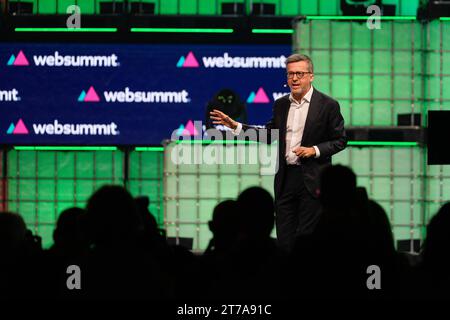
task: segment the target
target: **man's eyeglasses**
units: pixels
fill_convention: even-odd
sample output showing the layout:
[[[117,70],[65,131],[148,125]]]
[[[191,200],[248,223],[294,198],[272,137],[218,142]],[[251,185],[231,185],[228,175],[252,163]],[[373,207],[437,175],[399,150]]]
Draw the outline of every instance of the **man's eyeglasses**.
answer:
[[[302,79],[303,78],[305,74],[309,74],[313,72],[287,72],[287,76],[290,80],[291,79],[296,75],[298,79]]]

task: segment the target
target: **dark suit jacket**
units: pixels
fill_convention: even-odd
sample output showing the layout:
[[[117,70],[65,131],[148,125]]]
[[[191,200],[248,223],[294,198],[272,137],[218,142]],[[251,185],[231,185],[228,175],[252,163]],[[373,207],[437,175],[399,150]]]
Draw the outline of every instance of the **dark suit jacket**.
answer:
[[[310,103],[301,143],[301,146],[308,147],[317,146],[320,152],[320,158],[301,158],[300,162],[303,167],[304,178],[306,187],[312,195],[316,196],[320,184],[319,179],[321,169],[325,166],[331,164],[331,156],[345,148],[347,143],[347,139],[344,127],[344,120],[340,112],[340,107],[337,101],[314,88]],[[286,168],[285,154],[286,142],[286,127],[288,114],[290,106],[289,95],[286,95],[275,101],[273,108],[273,118],[265,125],[266,129],[279,129],[278,158],[278,171],[275,176],[274,187],[276,200],[282,191]],[[244,131],[250,128],[259,129],[252,126],[243,124]]]

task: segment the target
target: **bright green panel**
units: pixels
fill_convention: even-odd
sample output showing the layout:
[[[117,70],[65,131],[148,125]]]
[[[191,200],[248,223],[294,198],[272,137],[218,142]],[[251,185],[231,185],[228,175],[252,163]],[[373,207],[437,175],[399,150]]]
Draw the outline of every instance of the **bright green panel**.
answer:
[[[192,15],[197,14],[197,0],[182,0],[179,2],[179,6],[180,10],[179,14],[188,15]]]
[[[400,6],[397,8],[398,14],[405,16],[407,16],[412,15],[412,16],[416,15],[420,0],[399,0]]]
[[[375,29],[370,31],[373,36],[373,47],[379,49],[390,49],[392,46],[392,41],[391,24],[396,22],[385,21],[381,21],[382,27],[383,28],[379,29]]]
[[[192,197],[196,198],[201,196],[197,193],[199,192],[197,184],[197,177],[194,175],[181,175],[179,178],[180,189],[179,187],[178,193],[180,197]]]
[[[176,237],[177,235],[177,230],[175,226],[169,225],[165,227],[166,231],[166,236],[169,237]]]
[[[429,63],[427,66],[427,73],[428,73],[433,76],[438,76],[441,72],[441,68],[442,66],[440,62],[440,54],[436,52],[429,52],[427,55],[427,56]]]
[[[18,162],[17,164],[16,162],[17,167],[15,168],[19,173],[21,178],[22,177],[33,177],[33,179],[36,175],[36,152],[28,152],[24,151],[26,152],[17,152]]]
[[[443,99],[450,99],[450,93],[448,89],[449,87],[450,89],[450,76],[444,76],[446,77],[442,77],[443,96]],[[448,101],[443,104],[446,105],[445,109],[448,110],[450,105]]]
[[[219,201],[215,200],[200,200],[198,204],[199,204],[199,220],[202,222],[206,222],[212,220],[213,210],[215,206],[219,204]]]
[[[165,203],[165,221],[168,222],[173,222],[177,220],[177,200],[166,200]],[[179,211],[178,214],[180,214]]]
[[[442,37],[443,39],[442,43],[443,47],[443,50],[450,50],[450,22],[448,21],[444,21],[446,22],[441,22]],[[448,56],[448,53],[447,54]]]
[[[388,175],[390,174],[391,166],[391,153],[393,149],[394,148],[372,148],[370,152],[371,152],[373,164],[372,167],[372,171],[374,175]]]
[[[389,51],[374,51],[373,54],[373,64],[374,72],[377,73],[391,73],[391,69],[392,63],[391,58],[391,52]]]
[[[57,155],[57,177],[60,178],[73,178],[75,170],[74,169],[74,153],[72,152],[58,152]]]
[[[39,202],[38,205],[38,223],[41,224],[56,224],[55,209],[54,203],[43,202]]]
[[[368,175],[370,172],[370,158],[369,160],[371,150],[368,148],[361,148],[351,147],[351,149],[349,149],[352,154],[352,161],[351,166],[357,175]]]
[[[87,175],[90,171],[93,176],[94,157],[95,155],[95,177],[100,179],[105,178],[110,179],[114,176],[119,177],[123,176],[121,172],[123,167],[122,162],[121,153],[102,151],[96,151],[95,153],[91,153],[90,158],[86,155],[86,160],[90,162],[91,168],[85,167]]]
[[[56,160],[55,152],[50,152],[47,151],[43,152],[38,152],[37,155],[38,177],[42,179],[43,178],[53,178],[55,173],[55,158]]]
[[[323,50],[314,51],[312,55],[311,56],[312,61],[313,59],[314,67],[314,71],[316,74],[319,73],[326,73],[330,72],[330,61],[329,56],[330,58],[330,52],[328,51]]]
[[[340,110],[342,115],[344,119],[344,125],[347,126],[351,124],[351,116],[350,112],[351,112],[350,108],[350,104],[348,100],[344,100],[340,102]]]
[[[330,77],[331,76],[327,74],[325,75],[315,75],[314,79],[313,86],[322,92],[326,94],[331,95],[330,80],[329,82]]]
[[[331,21],[332,35],[332,47],[334,48],[345,49],[349,49],[351,44],[350,38],[351,36],[350,32],[351,28],[351,25],[347,23],[343,23],[340,21],[333,21],[332,23]]]
[[[373,94],[375,98],[390,99],[391,97],[391,84],[392,86],[391,78],[390,76],[386,76],[374,75],[373,80]],[[386,103],[388,102],[383,102]]]
[[[274,176],[272,175],[261,176],[261,187],[265,189],[270,192],[270,193],[274,198]]]
[[[411,204],[410,202],[401,202],[399,201],[394,203],[394,212],[395,212],[393,220],[393,221],[390,222],[395,225],[406,225],[419,223],[420,219],[421,218],[416,215],[421,212],[420,211],[415,209],[416,206]],[[419,219],[415,219],[416,216]]]
[[[348,75],[333,75],[332,78],[332,95],[338,99],[341,98],[345,98],[350,96],[350,86],[349,88],[350,80],[350,76]],[[348,100],[345,100],[346,104]],[[340,102],[344,104],[344,101]]]
[[[370,73],[372,56],[370,52],[368,51],[354,51],[352,55],[352,69],[353,73]]]
[[[374,103],[373,124],[379,126],[385,126],[396,125],[396,119],[392,120],[392,110],[389,102],[387,101],[375,101]]]
[[[351,64],[350,57],[350,52],[346,51],[336,51],[331,55],[332,57],[332,67],[331,69],[333,73],[349,73],[350,71],[350,62]]]
[[[322,1],[324,0],[319,0],[318,7],[318,14],[321,15],[340,15],[342,14],[340,8],[340,0],[330,0]]]
[[[366,99],[370,97],[370,80],[369,76],[355,75],[353,77],[353,89],[352,87],[353,93],[353,97],[356,98],[364,98]]]
[[[42,0],[37,3],[38,7],[37,8],[37,12],[40,14],[55,14],[56,12],[56,6],[57,0],[46,0],[42,1]]]
[[[18,206],[16,206],[16,212],[20,214],[23,218],[28,228],[32,229],[33,231],[36,223],[36,205],[34,202],[30,202],[26,201],[28,202],[20,202]]]
[[[193,223],[193,222],[197,221],[198,216],[197,215],[198,213],[197,200],[185,200],[181,199],[180,201],[179,199],[179,221],[184,222],[189,222]]]
[[[38,200],[55,201],[55,184],[56,184],[55,180],[45,179],[39,179],[37,183],[38,183],[38,191],[37,198]]]
[[[177,177],[174,175],[170,175],[165,177],[164,195],[168,197],[176,197],[177,195]]]
[[[337,153],[338,154],[333,155],[332,160],[333,165],[338,164],[344,165],[346,166],[350,166],[350,147],[348,147],[342,151]]]
[[[352,44],[353,48],[358,49],[363,49],[370,48],[370,39],[371,41],[370,32],[371,32],[367,27],[365,23],[353,23],[351,24],[352,30]]]
[[[204,197],[217,197],[218,195],[218,177],[214,175],[202,175],[204,176],[200,176],[200,191],[198,196],[201,198]]]
[[[392,198],[391,197],[391,191],[389,186],[390,180],[389,178],[381,177],[374,177],[373,180],[373,190],[372,197],[378,199],[383,199],[383,200]]]
[[[198,0],[199,4],[199,14],[204,15],[217,15],[219,11],[217,5],[216,0]]]
[[[355,126],[366,126],[371,124],[371,114],[370,105],[369,101],[365,100],[367,101],[354,101],[352,112],[352,118],[353,116],[352,122],[351,124]]]
[[[34,200],[36,197],[36,181],[31,179],[22,179],[18,181],[19,188],[18,193],[19,191],[18,196],[20,200]]]
[[[78,0],[76,1],[72,0],[72,3],[76,3],[80,8],[81,14],[94,14],[95,12],[95,1],[89,0]],[[116,1],[119,2],[121,1]]]
[[[297,1],[289,1],[283,0],[285,1],[281,1],[281,15],[284,15],[293,16],[297,15],[299,10],[298,5],[299,7],[299,2]]]
[[[162,178],[163,162],[163,152],[132,152],[130,155],[130,178]],[[175,170],[177,169],[174,166],[169,168]],[[116,163],[116,167],[120,164]],[[168,163],[172,163],[169,160]]]
[[[247,175],[241,177],[241,183],[239,192],[241,192],[245,190],[250,187],[258,186],[260,185],[259,176],[253,176]]]
[[[428,33],[426,34],[427,38],[427,42],[429,43],[428,48],[428,49],[435,50],[440,50],[440,28],[438,20],[434,20],[429,23],[426,27],[428,27]]]
[[[91,180],[77,180],[76,183],[76,198],[78,203],[79,201],[83,202],[87,201],[89,197],[93,194],[94,190],[93,181]]]
[[[410,197],[413,197],[416,190],[414,187],[415,186],[411,183],[418,183],[409,177],[396,177],[394,182],[394,192],[393,197],[394,195],[395,199],[402,200],[408,200],[412,198]]]
[[[74,191],[75,193],[73,180],[59,180],[57,184],[57,195],[58,201],[74,201]]]
[[[299,46],[293,49],[298,53],[301,53],[308,54],[307,50],[311,47],[312,43],[311,42],[309,31],[313,24],[313,23],[314,22],[310,21],[309,22],[303,23],[297,25],[297,29],[294,35],[296,38],[296,45]]]
[[[210,240],[213,236],[212,232],[209,229],[208,225],[206,224],[202,224],[200,225],[199,244],[199,249],[202,250],[206,250]]]
[[[443,58],[442,65],[443,73],[447,74],[450,73],[450,56],[447,52],[447,54],[442,55],[442,60]]]
[[[318,13],[318,0],[300,0],[299,7],[299,14],[302,15],[317,15]]]
[[[222,199],[231,198],[235,198],[237,195],[238,191],[239,177],[231,175],[222,175],[219,180],[220,184],[220,198]]]
[[[394,29],[394,40],[393,47],[396,49],[411,49],[412,43],[414,39],[414,43],[419,40],[420,36],[421,35],[416,33],[415,23],[405,22],[401,23],[393,23]]]
[[[325,21],[315,21],[311,23],[312,31],[312,33],[311,46],[313,50],[316,49],[329,49],[330,47],[330,32],[329,23]],[[319,35],[321,36],[316,36]]]
[[[75,156],[75,160],[76,178],[88,178],[92,179],[93,177],[94,172],[93,167],[94,167],[93,156],[93,152],[76,152]]]
[[[178,1],[180,0],[166,0],[162,1],[160,0],[160,14],[162,15],[166,15],[177,14],[178,12]]]
[[[366,190],[369,198],[374,198],[372,194],[371,193],[372,188],[371,185],[371,181],[368,177],[364,176],[358,176],[357,174],[357,186],[362,187],[364,187]],[[374,200],[376,200],[375,198]]]
[[[412,80],[410,76],[404,76],[396,75],[394,78],[394,99],[402,98],[411,99],[412,97],[412,84],[411,80]]]
[[[393,56],[394,60],[394,73],[407,73],[411,74],[413,65],[412,64],[412,57],[411,52],[396,51]],[[420,55],[416,53],[416,62],[420,63],[419,62]],[[419,68],[420,64],[418,64],[413,67]],[[420,70],[415,70],[416,73]]]
[[[441,95],[440,81],[439,77],[427,77],[425,82],[426,86],[427,97],[431,99],[439,99]]]
[[[415,154],[411,154],[411,150],[408,148],[397,148],[399,149],[395,149],[395,151],[393,159],[393,170],[395,174],[399,175],[403,175],[410,174],[413,169],[413,167],[411,163],[411,159],[414,155]]]

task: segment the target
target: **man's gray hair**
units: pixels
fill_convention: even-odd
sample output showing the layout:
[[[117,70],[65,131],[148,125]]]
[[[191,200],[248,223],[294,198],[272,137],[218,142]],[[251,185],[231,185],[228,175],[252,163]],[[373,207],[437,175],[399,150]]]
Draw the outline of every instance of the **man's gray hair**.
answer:
[[[305,61],[308,63],[309,68],[309,72],[313,73],[314,71],[313,63],[310,57],[306,55],[302,54],[293,54],[286,58],[285,62],[286,66],[287,64],[296,62]]]

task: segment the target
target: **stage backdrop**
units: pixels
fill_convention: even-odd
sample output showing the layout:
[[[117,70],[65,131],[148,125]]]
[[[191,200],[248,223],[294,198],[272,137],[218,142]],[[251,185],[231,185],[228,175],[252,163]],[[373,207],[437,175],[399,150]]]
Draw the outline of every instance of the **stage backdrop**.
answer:
[[[180,134],[201,134],[202,127],[193,127],[194,121],[204,121],[208,102],[222,89],[228,88],[235,92],[243,103],[247,122],[254,124],[264,124],[270,117],[273,100],[286,93],[284,61],[291,51],[290,46],[274,45],[267,46],[255,45],[137,45],[115,44],[102,45],[82,44],[54,44],[2,43],[0,49],[0,144],[67,145],[158,145],[164,139],[170,138],[175,129]]]

